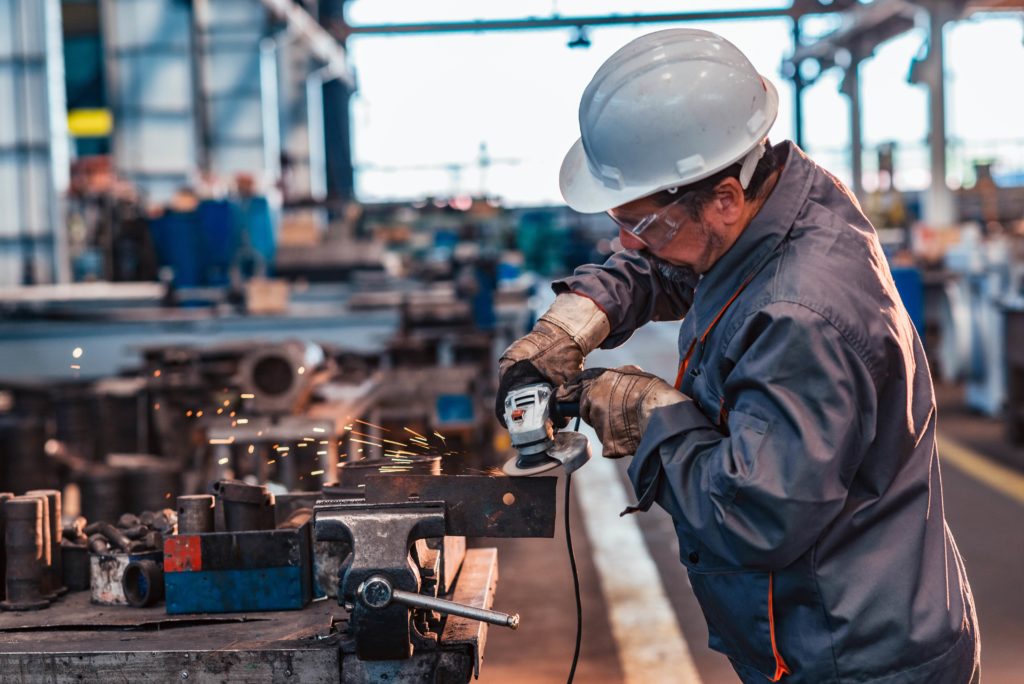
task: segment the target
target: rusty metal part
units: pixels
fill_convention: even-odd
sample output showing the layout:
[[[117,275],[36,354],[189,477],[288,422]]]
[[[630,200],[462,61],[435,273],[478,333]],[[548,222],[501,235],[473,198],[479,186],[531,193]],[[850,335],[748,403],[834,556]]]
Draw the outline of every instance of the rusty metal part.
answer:
[[[150,560],[137,560],[129,563],[122,577],[122,588],[129,604],[136,607],[147,607],[153,605],[162,600],[164,593],[164,575],[162,565]]]
[[[377,503],[411,501],[444,501],[447,509],[447,523],[446,534],[471,537],[553,537],[556,515],[555,477],[518,478],[450,475],[435,476],[390,474],[367,477],[365,492],[366,503]]]
[[[65,527],[62,533],[63,539],[73,543],[80,544],[88,543],[88,536],[83,532],[88,523],[86,518],[82,516],[77,516],[69,526]]]
[[[250,485],[243,482],[228,480],[222,480],[213,485],[224,511],[226,530],[234,532],[273,529],[273,518],[274,496],[264,485]]]
[[[116,524],[119,528],[126,529],[138,526],[142,524],[138,516],[131,513],[123,513],[118,519]]]
[[[90,535],[90,543],[92,543],[93,535],[100,534],[113,547],[123,550],[127,550],[131,545],[131,540],[120,530],[109,523],[105,522],[97,522],[89,525],[85,528],[85,532]]]
[[[4,504],[6,519],[5,545],[7,557],[6,580],[6,600],[0,603],[0,610],[34,610],[49,606],[49,601],[43,593],[41,585],[44,571],[45,546],[44,537],[44,514],[46,510],[45,499],[37,497],[21,496],[8,499]]]
[[[107,539],[102,534],[93,534],[89,537],[88,546],[89,551],[93,553],[104,554],[110,552],[111,546]]]
[[[213,532],[215,528],[215,497],[211,495],[189,495],[177,497],[178,534],[192,534]]]
[[[126,537],[134,541],[142,538],[149,532],[150,528],[142,525],[135,525],[137,526],[126,528],[122,528],[122,531]]]

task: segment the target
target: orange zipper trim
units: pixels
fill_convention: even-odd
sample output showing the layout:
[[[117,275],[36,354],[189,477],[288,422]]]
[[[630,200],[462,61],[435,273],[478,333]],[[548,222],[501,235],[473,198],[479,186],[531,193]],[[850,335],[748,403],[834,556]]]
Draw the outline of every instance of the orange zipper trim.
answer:
[[[769,573],[768,604],[768,613],[771,644],[775,661],[776,669],[774,675],[769,681],[776,682],[780,681],[783,676],[791,673],[776,645],[776,641],[774,624],[773,601],[773,573]]]
[[[703,345],[709,335],[720,320],[746,287],[753,279],[759,269],[755,269],[743,282],[737,290],[724,305],[711,322],[699,339],[694,339],[691,344],[680,365],[674,385],[675,389],[679,390],[688,367],[693,353],[698,342]]]

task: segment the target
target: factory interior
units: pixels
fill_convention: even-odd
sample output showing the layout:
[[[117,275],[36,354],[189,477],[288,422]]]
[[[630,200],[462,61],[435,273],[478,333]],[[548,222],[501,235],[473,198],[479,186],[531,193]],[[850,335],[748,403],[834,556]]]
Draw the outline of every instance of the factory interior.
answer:
[[[979,682],[1024,682],[1024,41],[1022,0],[549,0],[469,2],[393,0],[0,0],[0,682],[263,682],[709,684],[733,682]],[[913,579],[914,563],[881,561],[894,548],[918,544],[911,519],[893,537],[871,536],[867,515],[810,522],[822,535],[775,567],[764,561],[768,615],[746,624],[739,613],[765,601],[736,581],[717,605],[701,568],[748,490],[717,500],[718,470],[687,471],[726,453],[710,450],[674,471],[667,441],[649,444],[674,406],[636,404],[641,432],[622,458],[606,458],[613,400],[596,393],[604,375],[570,374],[583,394],[565,403],[570,382],[540,371],[542,382],[515,384],[504,360],[541,359],[516,351],[568,297],[600,311],[616,334],[585,346],[566,328],[590,369],[639,365],[692,411],[708,413],[686,372],[695,345],[703,358],[725,348],[726,310],[758,273],[753,271],[716,316],[698,310],[714,265],[689,292],[695,314],[656,315],[638,293],[639,327],[624,332],[600,298],[552,282],[594,282],[595,264],[644,259],[648,273],[670,273],[643,232],[669,214],[627,225],[612,206],[580,211],[565,180],[573,143],[602,191],[623,187],[623,170],[599,164],[596,117],[614,115],[626,89],[598,79],[631,40],[677,28],[711,31],[739,49],[759,75],[774,117],[733,161],[742,198],[749,150],[793,141],[778,184],[798,168],[814,168],[862,227],[904,336],[924,350],[899,367],[913,376],[914,405],[878,404],[877,425],[914,423],[911,410],[935,391],[929,425],[905,454],[867,452],[865,457],[924,467],[928,525],[937,520],[961,577],[943,592]],[[869,664],[888,634],[913,633],[896,658],[914,664],[943,651],[913,627],[937,604],[949,611],[965,595],[964,629],[976,638],[975,677]],[[787,582],[836,548],[840,525],[865,528],[855,566],[823,580],[827,633],[812,632],[811,605],[786,604]],[[874,566],[905,571],[914,599],[888,616],[857,614],[853,603],[876,586],[876,604],[904,605]],[[640,488],[639,472],[653,461],[697,488],[678,510],[662,505],[669,484]],[[727,383],[710,423],[735,454],[751,434],[728,404]],[[696,509],[716,511],[698,553],[680,542]],[[754,623],[771,635],[767,667],[744,651]],[[778,472],[797,472],[800,460],[832,458],[790,444]],[[677,152],[677,182],[647,189],[676,194],[695,158]],[[685,130],[685,93],[659,102]],[[703,87],[722,103],[737,85],[724,79]],[[775,455],[756,446],[725,469]],[[783,428],[754,417],[765,445]],[[840,251],[839,239],[819,253],[826,270]],[[643,156],[639,132],[618,138]],[[796,221],[825,210],[808,199]],[[859,476],[844,473],[851,503]]]

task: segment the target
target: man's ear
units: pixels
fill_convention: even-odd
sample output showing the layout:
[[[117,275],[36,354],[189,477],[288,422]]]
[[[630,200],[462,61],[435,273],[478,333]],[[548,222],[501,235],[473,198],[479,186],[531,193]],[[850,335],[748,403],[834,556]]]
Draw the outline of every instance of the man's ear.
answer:
[[[746,202],[743,189],[739,182],[736,178],[729,177],[720,182],[715,188],[715,192],[712,204],[714,208],[719,214],[723,222],[730,224],[741,220]]]

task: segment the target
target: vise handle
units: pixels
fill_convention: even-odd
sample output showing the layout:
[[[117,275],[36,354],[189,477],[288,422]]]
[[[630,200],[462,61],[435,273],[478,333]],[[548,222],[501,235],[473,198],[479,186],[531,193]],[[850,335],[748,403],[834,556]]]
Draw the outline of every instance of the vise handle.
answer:
[[[376,575],[367,579],[359,585],[356,592],[357,598],[370,609],[382,609],[392,604],[399,604],[411,608],[424,609],[480,621],[494,625],[508,627],[514,630],[518,628],[520,620],[518,613],[511,615],[497,611],[473,607],[448,600],[392,588],[392,583],[385,577]]]

